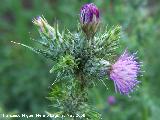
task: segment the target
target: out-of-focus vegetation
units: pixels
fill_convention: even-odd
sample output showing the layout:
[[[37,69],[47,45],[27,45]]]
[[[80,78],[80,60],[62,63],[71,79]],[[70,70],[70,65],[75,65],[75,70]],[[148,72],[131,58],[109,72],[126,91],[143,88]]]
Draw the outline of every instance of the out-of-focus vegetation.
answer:
[[[158,120],[160,112],[160,94],[159,90],[160,84],[160,41],[160,1],[158,0],[1,0],[0,9],[0,108],[2,108],[1,113],[7,113],[13,112],[20,113],[44,113],[45,110],[52,109],[49,105],[50,103],[44,98],[48,96],[49,86],[54,82],[54,76],[48,73],[52,65],[50,61],[46,61],[41,57],[21,47],[11,44],[10,41],[15,41],[31,45],[34,43],[29,38],[37,38],[38,33],[35,27],[33,27],[32,22],[33,17],[40,15],[44,15],[47,20],[52,24],[58,22],[62,31],[64,26],[73,31],[76,27],[77,21],[79,17],[79,9],[84,3],[93,2],[100,8],[101,12],[102,23],[106,25],[111,26],[119,24],[123,28],[121,40],[122,45],[121,48],[128,45],[128,49],[133,51],[137,49],[139,58],[143,63],[143,69],[145,72],[140,79],[142,82],[136,92],[132,94],[130,98],[116,94],[115,95],[113,83],[107,80],[108,90],[104,87],[99,87],[104,85],[98,85],[98,87],[91,89],[90,96],[90,102],[96,106],[98,110],[102,113],[104,120]],[[107,97],[113,94],[116,98],[116,105],[110,106],[107,102]]]

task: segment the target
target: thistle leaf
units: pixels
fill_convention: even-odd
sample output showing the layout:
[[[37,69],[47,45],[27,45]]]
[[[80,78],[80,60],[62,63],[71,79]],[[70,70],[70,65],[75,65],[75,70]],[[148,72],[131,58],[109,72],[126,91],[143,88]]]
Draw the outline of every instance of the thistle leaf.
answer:
[[[39,49],[34,48],[21,43],[16,43],[18,42],[11,41],[12,43],[23,46],[23,47],[27,48],[35,53],[36,53],[45,57],[46,58],[50,58],[48,59],[54,60],[54,56],[50,53],[47,51]]]
[[[96,47],[95,52],[97,56],[102,58],[110,60],[114,58],[116,55],[116,50],[118,47],[119,43],[120,33],[121,28],[120,26],[116,26],[108,30],[107,27],[104,33],[96,38],[95,41],[95,45]]]

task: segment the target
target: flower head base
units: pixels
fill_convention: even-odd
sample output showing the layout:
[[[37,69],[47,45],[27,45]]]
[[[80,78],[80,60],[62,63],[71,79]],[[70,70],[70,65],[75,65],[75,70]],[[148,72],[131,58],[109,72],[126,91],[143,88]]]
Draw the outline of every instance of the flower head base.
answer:
[[[127,51],[125,51],[116,62],[116,63],[112,65],[110,73],[110,77],[114,82],[116,93],[118,90],[121,94],[128,95],[129,95],[130,91],[131,93],[137,85],[137,84],[141,82],[137,80],[138,73],[140,72],[140,64],[137,62],[134,54],[130,55]]]
[[[96,32],[99,25],[99,20],[100,22],[99,15],[99,11],[97,7],[92,3],[88,4],[86,4],[81,7],[80,14],[80,20],[82,27],[83,30],[88,37],[93,36]]]

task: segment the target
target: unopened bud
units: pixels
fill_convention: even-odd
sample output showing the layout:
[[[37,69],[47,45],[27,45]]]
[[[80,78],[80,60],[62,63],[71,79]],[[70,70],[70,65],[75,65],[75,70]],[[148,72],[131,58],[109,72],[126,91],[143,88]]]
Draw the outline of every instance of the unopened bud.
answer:
[[[96,32],[99,25],[100,19],[99,15],[99,11],[97,7],[92,3],[88,4],[86,4],[81,7],[80,14],[80,20],[82,28],[84,32],[87,36],[88,37],[93,37]]]
[[[48,22],[40,16],[39,16],[35,18],[34,18],[32,22],[36,25],[40,27],[41,31],[43,31],[44,33],[45,28],[44,30],[45,26],[45,24]]]
[[[52,36],[52,38],[54,34],[55,36],[55,29],[49,25],[47,21],[44,17],[39,16],[35,18],[34,18],[32,22],[39,27],[40,27],[40,32],[41,32],[47,36],[50,37]]]

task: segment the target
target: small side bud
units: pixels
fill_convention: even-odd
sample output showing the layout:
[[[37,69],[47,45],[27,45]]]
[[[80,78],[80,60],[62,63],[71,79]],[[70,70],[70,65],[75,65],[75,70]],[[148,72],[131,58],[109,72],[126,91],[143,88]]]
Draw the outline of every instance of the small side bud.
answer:
[[[54,36],[52,35],[55,34],[55,29],[49,25],[47,21],[44,17],[39,16],[35,18],[32,20],[33,23],[39,27],[40,27],[40,32],[41,32],[47,36],[48,37]]]
[[[32,20],[33,23],[39,27],[41,28],[39,29],[43,32],[45,32],[45,26],[47,22],[47,21],[40,16],[37,17]]]
[[[80,20],[82,28],[84,32],[87,36],[88,38],[93,37],[96,32],[99,25],[100,19],[99,15],[99,11],[97,7],[92,3],[88,4],[86,4],[81,7],[80,14]]]

